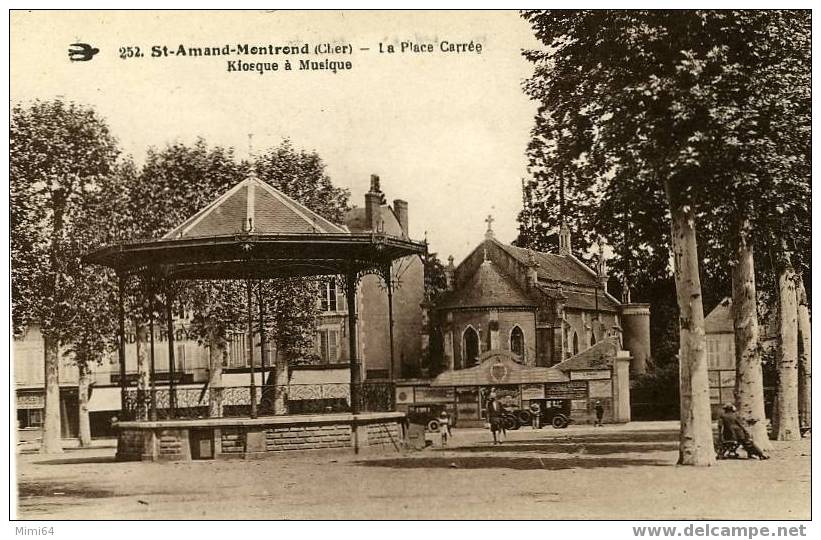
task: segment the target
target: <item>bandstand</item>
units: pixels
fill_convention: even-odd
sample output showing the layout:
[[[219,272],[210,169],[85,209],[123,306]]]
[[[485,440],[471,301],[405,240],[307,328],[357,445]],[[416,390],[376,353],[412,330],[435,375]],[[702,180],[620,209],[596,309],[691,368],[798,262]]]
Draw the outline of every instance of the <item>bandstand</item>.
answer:
[[[399,450],[405,436],[405,414],[390,410],[364,411],[362,405],[362,367],[357,348],[356,288],[361,277],[373,273],[384,279],[391,317],[391,269],[393,260],[426,253],[427,244],[376,232],[351,234],[348,230],[327,220],[254,176],[242,181],[160,239],[131,241],[108,246],[87,255],[85,261],[113,268],[119,278],[119,377],[121,392],[121,412],[115,426],[118,433],[117,459],[162,461],[210,458],[253,458],[285,450],[346,448],[357,452],[368,449]],[[313,276],[339,276],[347,299],[347,332],[349,344],[350,376],[347,411],[304,415],[274,414],[276,408],[263,405],[265,396],[278,391],[266,387],[266,377],[258,378],[253,361],[253,336],[252,284],[261,280]],[[199,407],[200,414],[181,414],[180,389],[176,387],[172,314],[174,283],[187,280],[243,280],[247,289],[248,352],[251,358],[249,383],[229,415],[208,416],[207,407]],[[148,398],[127,384],[125,350],[125,293],[128,280],[136,277],[146,284],[149,307],[149,383]],[[169,369],[167,399],[158,405],[154,334],[154,300],[156,292],[165,292]],[[225,392],[224,388],[202,388],[199,403],[206,392]],[[268,371],[261,354],[261,372]],[[138,414],[142,405],[148,414]]]

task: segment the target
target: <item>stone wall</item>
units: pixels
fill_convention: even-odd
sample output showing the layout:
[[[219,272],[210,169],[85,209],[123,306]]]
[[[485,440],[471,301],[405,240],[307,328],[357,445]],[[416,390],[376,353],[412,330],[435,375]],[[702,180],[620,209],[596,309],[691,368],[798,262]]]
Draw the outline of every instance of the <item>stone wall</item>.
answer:
[[[124,461],[137,461],[142,459],[145,432],[138,430],[121,430],[118,438],[117,459]]]
[[[400,429],[398,423],[377,423],[364,426],[365,433],[367,437],[367,447],[394,447],[398,450],[402,445],[402,439]]]
[[[352,446],[351,437],[351,426],[343,424],[333,424],[331,425],[313,425],[284,427],[273,427],[265,430],[266,446],[266,451],[303,450],[348,447]]]
[[[405,417],[403,413],[364,413],[355,417],[348,414],[256,418],[183,420],[156,422],[124,422],[118,425],[119,434],[117,459],[125,461],[141,460],[150,461],[185,461],[194,458],[206,459],[257,458],[283,451],[354,449],[355,441],[360,450],[400,451],[404,446],[404,427]],[[197,456],[203,444],[209,446],[208,440],[213,452]]]
[[[188,431],[183,429],[169,429],[165,430],[161,430],[156,435],[157,450],[159,455],[159,459],[166,461],[178,461],[190,459],[190,451]]]
[[[241,428],[223,428],[221,431],[220,441],[221,439],[221,453],[226,454],[242,454],[245,450],[245,434]]]

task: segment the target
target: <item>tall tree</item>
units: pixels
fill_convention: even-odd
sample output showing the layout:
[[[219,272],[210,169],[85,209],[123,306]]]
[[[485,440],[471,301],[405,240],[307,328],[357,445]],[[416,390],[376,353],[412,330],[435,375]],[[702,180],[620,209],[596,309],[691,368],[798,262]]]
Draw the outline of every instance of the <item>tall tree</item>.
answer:
[[[335,187],[327,173],[324,162],[316,152],[296,149],[289,139],[284,139],[279,145],[265,150],[254,158],[252,167],[259,178],[330,221],[339,224],[343,223],[350,195],[348,190]],[[280,363],[284,363],[279,369],[291,363],[311,362],[315,322],[318,313],[317,298],[317,279],[282,279],[261,281],[262,301],[268,314],[267,321],[268,340],[276,345],[275,372]]]
[[[128,190],[126,208],[127,223],[122,228],[124,239],[144,238],[157,239],[193,215],[217,197],[244,179],[248,170],[246,164],[238,163],[232,148],[211,147],[201,137],[191,146],[179,143],[171,144],[161,149],[150,148],[145,162]],[[197,336],[207,341],[215,368],[221,365],[226,345],[225,337],[233,328],[232,324],[218,328],[225,321],[233,321],[232,315],[215,312],[215,306],[243,305],[245,296],[234,287],[214,283],[196,285],[191,290],[180,283],[177,299],[193,308],[198,328],[206,329]],[[166,284],[156,282],[150,288],[151,280],[137,279],[130,282],[128,312],[135,328],[139,387],[141,396],[147,396],[149,382],[148,339],[149,306],[147,300],[154,293],[155,322],[161,320],[159,314],[164,313],[164,297],[159,293]],[[212,369],[212,378],[218,379],[221,370]]]
[[[289,139],[285,139],[277,146],[266,150],[253,158],[253,169],[259,178],[307,207],[332,222],[339,224],[344,223],[344,216],[349,207],[350,194],[348,190],[334,186],[325,169],[325,165],[320,156],[315,152],[295,148]]]
[[[633,267],[662,278],[668,264],[659,232],[669,220],[681,325],[682,461],[709,463],[703,365],[703,299],[715,304],[725,293],[732,274],[736,314],[742,411],[760,441],[764,433],[762,392],[756,327],[753,240],[774,227],[786,234],[785,223],[807,209],[809,149],[809,13],[790,11],[734,11],[528,12],[524,14],[548,49],[524,53],[535,65],[535,74],[524,87],[540,104],[529,152],[534,180],[525,187],[526,199],[541,201],[543,206],[523,212],[523,237],[538,239],[539,211],[566,194],[574,209],[573,217],[594,233],[606,235],[620,257],[613,266],[629,279]],[[705,281],[699,276],[694,223],[703,224],[702,241]]]
[[[65,245],[67,228],[78,200],[82,199],[84,191],[110,173],[119,153],[116,142],[105,123],[92,109],[58,100],[13,106],[10,130],[10,172],[12,219],[12,287],[17,296],[12,296],[13,316],[17,326],[34,323],[40,324],[44,342],[44,363],[46,387],[45,413],[41,451],[45,453],[61,452],[60,434],[59,347],[67,338],[70,284],[67,279]],[[32,295],[24,299],[20,293]]]

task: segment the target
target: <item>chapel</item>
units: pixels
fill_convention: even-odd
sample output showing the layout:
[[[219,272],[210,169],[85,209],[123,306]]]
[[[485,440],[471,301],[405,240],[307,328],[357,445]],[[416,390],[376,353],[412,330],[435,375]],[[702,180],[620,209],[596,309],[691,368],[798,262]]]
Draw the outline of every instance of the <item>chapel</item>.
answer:
[[[650,354],[649,323],[649,304],[630,303],[629,290],[623,291],[622,302],[607,291],[609,275],[602,256],[596,269],[590,268],[573,253],[570,229],[562,224],[556,253],[542,252],[502,243],[494,235],[490,216],[484,239],[458,266],[454,266],[452,256],[446,269],[448,290],[435,306],[436,331],[442,343],[443,367],[450,371],[476,366],[484,352],[496,350],[511,352],[524,366],[551,367],[579,354],[607,338],[614,338],[631,354],[630,371],[634,374],[644,373]]]

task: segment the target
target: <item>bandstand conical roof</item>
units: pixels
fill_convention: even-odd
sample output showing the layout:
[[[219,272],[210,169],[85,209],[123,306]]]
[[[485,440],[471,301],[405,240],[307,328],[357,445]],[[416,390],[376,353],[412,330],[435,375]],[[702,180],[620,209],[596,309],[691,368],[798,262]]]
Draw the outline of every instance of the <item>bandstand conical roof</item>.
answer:
[[[348,229],[333,223],[256,177],[252,176],[239,183],[209,204],[204,208],[165,235],[162,239],[199,238],[236,234],[251,230],[259,234],[348,234]]]
[[[149,240],[134,240],[96,250],[85,257],[85,261],[111,267],[121,274],[153,272],[175,279],[220,279],[265,278],[356,273],[383,268],[393,260],[410,255],[426,253],[426,244],[380,233],[352,233],[345,227],[331,222],[260,179],[251,176],[236,185],[159,239]]]

